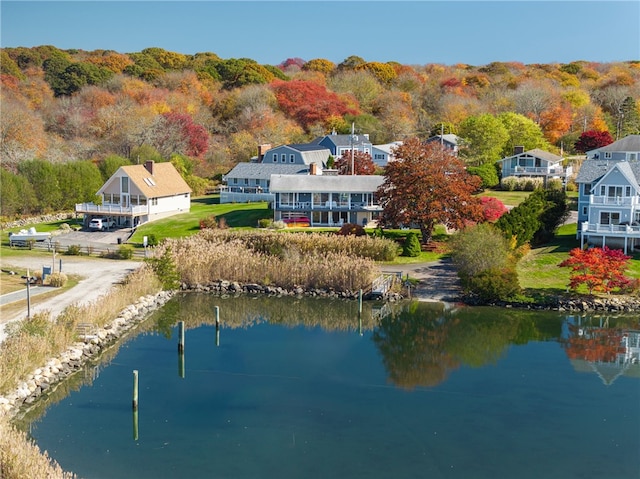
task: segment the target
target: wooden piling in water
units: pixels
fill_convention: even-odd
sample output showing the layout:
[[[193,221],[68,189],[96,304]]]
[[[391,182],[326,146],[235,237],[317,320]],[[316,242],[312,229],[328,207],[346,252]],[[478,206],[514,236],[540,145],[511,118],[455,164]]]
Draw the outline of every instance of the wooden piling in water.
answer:
[[[179,332],[178,337],[179,335],[178,348],[178,352],[180,353],[184,353],[185,334],[184,329],[184,321],[180,321],[178,325],[179,327]]]
[[[220,306],[216,306],[214,307],[215,315],[215,319],[216,329],[219,329],[220,324],[219,307]]]
[[[133,412],[133,438],[136,442],[139,438],[138,417],[138,411],[136,408]]]
[[[185,377],[185,360],[184,351],[180,352],[179,351],[178,364],[179,374],[180,378],[184,379]]]
[[[138,389],[139,391],[138,384],[138,370],[133,370],[133,394],[132,405],[133,411],[137,411],[138,409]]]
[[[360,315],[362,313],[363,303],[362,305],[363,299],[363,290],[361,289],[359,290],[358,299],[358,311]]]

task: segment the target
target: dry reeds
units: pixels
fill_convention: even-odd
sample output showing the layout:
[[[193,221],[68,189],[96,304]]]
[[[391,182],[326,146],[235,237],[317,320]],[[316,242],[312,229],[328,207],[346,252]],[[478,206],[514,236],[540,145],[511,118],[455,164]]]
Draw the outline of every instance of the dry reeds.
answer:
[[[379,272],[375,262],[361,254],[356,254],[358,244],[364,244],[359,238],[308,234],[238,233],[215,230],[205,230],[200,234],[185,238],[167,241],[156,250],[156,257],[160,256],[169,248],[182,282],[192,285],[221,280],[277,286],[287,288],[301,287],[305,289],[331,289],[337,291],[355,291],[369,287],[373,279]],[[382,241],[381,251],[386,248],[387,239]],[[379,240],[369,238],[372,244]]]
[[[64,472],[56,462],[48,456],[46,451],[41,451],[38,446],[28,439],[25,433],[18,430],[7,422],[6,418],[0,418],[0,478],[7,479],[71,479],[77,477],[73,474]]]

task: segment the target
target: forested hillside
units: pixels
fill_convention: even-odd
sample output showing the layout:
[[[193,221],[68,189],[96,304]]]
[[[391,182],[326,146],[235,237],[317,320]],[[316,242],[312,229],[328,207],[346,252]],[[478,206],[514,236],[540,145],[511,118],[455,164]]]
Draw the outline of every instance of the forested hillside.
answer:
[[[514,140],[527,147],[542,147],[554,151],[571,152],[576,139],[586,130],[608,131],[614,139],[640,131],[640,61],[613,63],[574,62],[566,64],[493,63],[481,66],[428,64],[415,66],[369,61],[353,55],[337,65],[325,59],[289,59],[277,66],[261,65],[250,59],[223,59],[209,52],[187,55],[152,47],[139,52],[61,50],[51,45],[31,48],[5,48],[1,50],[1,155],[3,178],[3,215],[66,206],[86,199],[119,165],[149,159],[174,161],[195,190],[202,186],[200,178],[213,178],[257,153],[257,145],[303,142],[332,131],[347,133],[354,122],[357,132],[368,133],[374,145],[415,136],[425,138],[444,130],[472,140],[462,156],[473,166],[491,163],[512,151]],[[65,177],[86,176],[82,191],[64,191]],[[59,182],[53,198],[44,198],[41,189],[43,178]],[[28,191],[8,210],[10,188]]]

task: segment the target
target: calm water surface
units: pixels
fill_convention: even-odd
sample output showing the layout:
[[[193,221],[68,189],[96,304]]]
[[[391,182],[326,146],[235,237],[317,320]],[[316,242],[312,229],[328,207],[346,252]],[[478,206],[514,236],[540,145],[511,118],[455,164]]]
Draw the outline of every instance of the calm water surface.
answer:
[[[70,393],[30,412],[21,425],[65,468],[84,478],[247,478],[588,478],[631,479],[640,477],[640,410],[639,321],[637,317],[610,318],[476,308],[445,308],[443,304],[409,302],[380,309],[381,304],[367,304],[359,320],[356,305],[349,302],[263,298],[226,298],[191,295],[173,300],[143,325],[141,334],[131,338],[102,362],[70,382]],[[131,406],[133,370],[139,370],[140,402],[136,426]],[[180,357],[177,351],[177,321],[186,321],[185,355]],[[219,306],[222,326],[216,331],[213,306]]]

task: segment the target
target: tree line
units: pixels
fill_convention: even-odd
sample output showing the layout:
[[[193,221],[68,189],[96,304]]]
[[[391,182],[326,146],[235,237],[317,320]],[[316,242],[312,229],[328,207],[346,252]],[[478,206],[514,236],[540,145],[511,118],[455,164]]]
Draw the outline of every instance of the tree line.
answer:
[[[303,143],[332,131],[348,133],[353,122],[359,133],[368,133],[374,145],[416,136],[423,139],[437,133],[455,133],[467,140],[467,148],[460,153],[470,166],[480,167],[511,151],[514,144],[572,152],[574,143],[584,131],[609,132],[614,139],[640,132],[640,61],[605,63],[577,61],[566,64],[523,64],[515,62],[494,62],[483,66],[427,64],[414,66],[370,61],[354,55],[337,64],[325,59],[287,59],[279,65],[262,65],[249,58],[223,59],[211,51],[188,55],[153,47],[127,54],[108,50],[86,51],[43,46],[0,49],[0,97],[3,107],[0,155],[4,167],[16,172],[19,162],[39,158],[55,163],[79,160],[99,161],[114,154],[135,162],[138,148],[150,148],[167,161],[174,153],[194,159],[194,175],[212,179],[257,153],[257,144]],[[515,137],[514,131],[525,131],[527,141]]]

